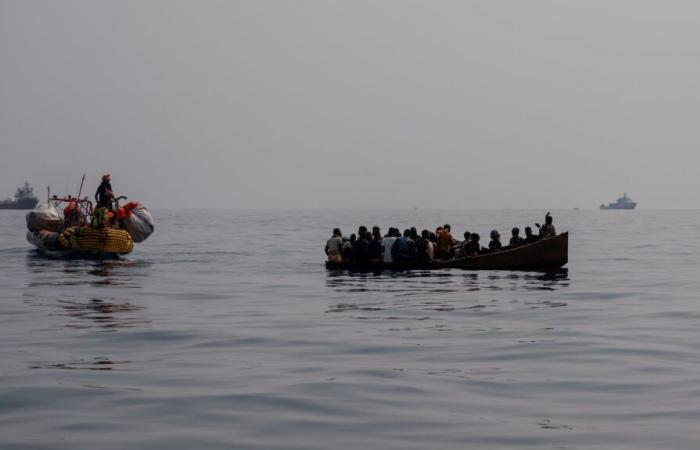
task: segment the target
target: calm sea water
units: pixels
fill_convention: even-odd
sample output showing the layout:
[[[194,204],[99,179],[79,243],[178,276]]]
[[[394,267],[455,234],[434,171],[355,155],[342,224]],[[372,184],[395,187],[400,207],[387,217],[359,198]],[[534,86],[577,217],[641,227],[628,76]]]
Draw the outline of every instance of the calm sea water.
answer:
[[[505,236],[514,224],[521,227],[543,219],[544,211],[155,211],[158,231],[129,256],[117,261],[54,260],[38,256],[25,241],[24,212],[0,211],[0,442],[1,449],[429,449],[590,449],[700,449],[700,241],[695,237],[700,212],[608,211],[555,211],[557,230],[571,232],[569,274],[453,270],[374,275],[328,273],[323,266],[323,247],[334,225],[348,234],[360,225],[433,227],[449,221],[460,233],[467,228],[484,236],[495,226]]]

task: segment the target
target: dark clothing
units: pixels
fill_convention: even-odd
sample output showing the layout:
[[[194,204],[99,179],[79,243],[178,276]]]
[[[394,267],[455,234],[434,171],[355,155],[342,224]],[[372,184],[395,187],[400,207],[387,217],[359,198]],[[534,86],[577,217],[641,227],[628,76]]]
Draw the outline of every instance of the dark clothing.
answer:
[[[416,243],[416,261],[418,265],[427,265],[433,261],[429,254],[428,249],[430,241],[427,239],[419,238]]]
[[[369,260],[369,242],[364,238],[360,238],[362,239],[358,239],[352,249],[352,253],[353,259],[356,263],[361,264],[366,264]]]
[[[481,251],[481,247],[479,241],[470,241],[469,246],[469,251],[470,253],[479,254]]]
[[[343,259],[347,260],[351,260],[352,259],[353,251],[353,243],[348,240],[344,242],[342,249],[342,253]]]
[[[501,244],[500,240],[491,240],[489,243],[489,249],[492,250],[498,250],[502,248],[502,244]]]
[[[395,262],[408,261],[413,261],[415,256],[415,244],[413,240],[408,237],[404,236],[396,240],[392,248],[392,257]]]
[[[517,236],[519,237],[512,237],[510,240],[509,244],[511,247],[515,247],[521,245],[525,243],[525,239],[521,238],[523,237]]]
[[[372,239],[368,245],[368,255],[370,260],[382,260],[382,244],[381,239]]]
[[[112,188],[110,182],[106,181],[102,181],[97,190],[95,194],[95,199],[97,203],[97,207],[105,207],[111,210],[112,195],[111,197]]]
[[[525,241],[527,244],[532,243],[537,241],[541,238],[539,236],[532,234],[530,236],[526,236]]]

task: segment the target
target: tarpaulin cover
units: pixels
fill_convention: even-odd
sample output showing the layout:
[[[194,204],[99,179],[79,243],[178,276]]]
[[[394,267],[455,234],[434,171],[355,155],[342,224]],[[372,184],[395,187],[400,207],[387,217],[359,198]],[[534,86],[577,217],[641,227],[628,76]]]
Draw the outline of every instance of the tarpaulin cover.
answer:
[[[134,241],[138,243],[145,241],[154,231],[154,221],[153,217],[146,207],[140,204],[138,205],[128,210],[127,209],[126,217],[123,218],[122,223],[123,228],[129,233]]]
[[[26,214],[26,221],[28,230],[31,231],[46,230],[56,232],[61,231],[63,227],[63,220],[58,209],[49,205],[43,204]]]

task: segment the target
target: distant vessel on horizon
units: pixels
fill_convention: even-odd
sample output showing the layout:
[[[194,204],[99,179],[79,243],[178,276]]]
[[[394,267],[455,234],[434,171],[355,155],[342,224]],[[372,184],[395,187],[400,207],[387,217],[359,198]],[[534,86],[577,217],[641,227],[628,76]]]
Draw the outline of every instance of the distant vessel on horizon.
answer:
[[[632,201],[627,195],[626,191],[622,197],[618,198],[615,203],[610,203],[607,205],[601,204],[600,209],[603,210],[632,210],[636,208],[637,202]]]
[[[13,200],[9,198],[0,202],[0,209],[6,209],[23,210],[32,209],[38,204],[39,200],[34,194],[33,188],[25,181],[24,186],[19,187],[14,195],[15,199]]]

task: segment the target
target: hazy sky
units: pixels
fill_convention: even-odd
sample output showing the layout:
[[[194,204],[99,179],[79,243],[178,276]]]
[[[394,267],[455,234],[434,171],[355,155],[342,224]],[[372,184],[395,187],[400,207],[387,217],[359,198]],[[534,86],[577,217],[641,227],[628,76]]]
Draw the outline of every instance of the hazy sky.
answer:
[[[66,1],[0,0],[0,197],[8,196],[26,178],[42,193],[48,183],[56,191],[75,191],[82,173],[87,172],[91,195],[103,170],[112,172],[115,190],[152,207],[301,208],[592,208],[615,199],[625,190],[645,208],[700,208],[700,5],[697,1],[406,1],[264,1]]]

